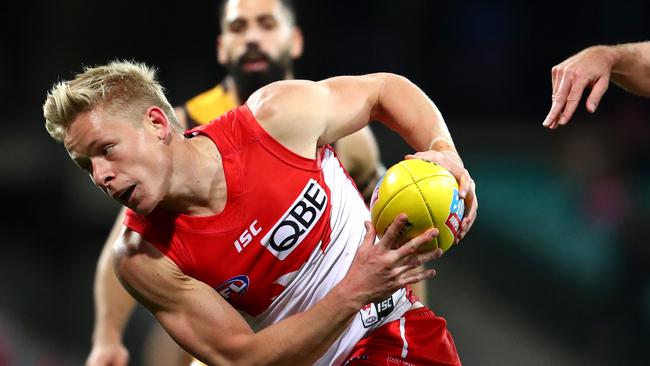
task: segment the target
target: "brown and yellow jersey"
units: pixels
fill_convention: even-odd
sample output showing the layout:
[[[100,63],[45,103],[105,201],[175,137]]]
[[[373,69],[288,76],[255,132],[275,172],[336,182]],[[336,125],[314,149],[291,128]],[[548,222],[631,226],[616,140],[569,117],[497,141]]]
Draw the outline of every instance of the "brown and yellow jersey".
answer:
[[[221,115],[237,106],[236,100],[235,96],[224,87],[223,82],[212,88],[199,94],[189,100],[183,105],[188,119],[188,127],[195,125],[200,125],[207,124]]]

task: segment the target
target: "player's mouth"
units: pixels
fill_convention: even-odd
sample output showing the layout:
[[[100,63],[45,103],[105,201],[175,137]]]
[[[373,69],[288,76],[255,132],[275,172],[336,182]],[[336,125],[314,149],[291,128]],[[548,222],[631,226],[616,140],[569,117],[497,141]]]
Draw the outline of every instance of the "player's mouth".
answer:
[[[244,72],[263,72],[268,70],[270,64],[270,60],[269,56],[258,48],[254,47],[248,49],[241,57],[240,61],[239,61]]]
[[[267,61],[264,59],[258,59],[254,60],[244,60],[242,64],[242,67],[245,72],[262,72],[268,70],[269,65]]]
[[[115,199],[121,203],[126,205],[129,201],[133,193],[136,186],[137,185],[131,185],[124,190],[120,192],[117,193],[114,197]]]

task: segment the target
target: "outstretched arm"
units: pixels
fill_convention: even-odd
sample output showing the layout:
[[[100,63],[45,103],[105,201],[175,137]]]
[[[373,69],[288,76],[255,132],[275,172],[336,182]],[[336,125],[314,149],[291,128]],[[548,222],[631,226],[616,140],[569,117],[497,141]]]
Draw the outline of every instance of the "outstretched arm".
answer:
[[[132,295],[150,310],[174,339],[190,353],[208,365],[312,365],[340,335],[363,305],[388,297],[391,293],[407,284],[414,283],[435,275],[435,271],[427,270],[414,273],[409,271],[423,263],[440,256],[442,251],[419,253],[418,248],[438,233],[433,229],[397,248],[397,234],[407,220],[403,214],[395,222],[375,246],[375,232],[371,224],[367,224],[367,233],[346,276],[320,301],[307,311],[293,315],[256,333],[248,325],[237,311],[233,308],[213,289],[204,283],[183,274],[176,265],[133,231],[127,230],[119,246],[114,265],[119,278]]]
[[[591,89],[586,101],[586,109],[591,113],[595,112],[604,94],[608,88],[610,80],[628,91],[641,96],[650,97],[650,42],[624,44],[612,46],[595,46],[585,49],[552,68],[552,105],[549,113],[544,121],[543,126],[554,129],[569,122],[579,103],[585,89]]]

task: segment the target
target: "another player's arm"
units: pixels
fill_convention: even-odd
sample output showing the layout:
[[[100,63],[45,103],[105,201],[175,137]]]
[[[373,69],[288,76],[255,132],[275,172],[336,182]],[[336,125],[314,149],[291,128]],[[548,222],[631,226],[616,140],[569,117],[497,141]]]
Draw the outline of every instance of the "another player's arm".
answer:
[[[355,183],[365,200],[369,202],[375,185],[379,178],[384,173],[385,168],[381,162],[376,139],[369,126],[362,128],[362,129],[340,139],[334,145],[339,158]]]
[[[182,273],[176,265],[133,231],[127,230],[118,244],[114,265],[119,278],[131,294],[151,311],[173,338],[187,351],[209,365],[309,365],[314,363],[340,335],[362,306],[370,302],[385,298],[397,289],[435,275],[435,270],[420,271],[414,274],[409,271],[420,264],[440,256],[442,252],[419,253],[417,248],[438,234],[436,230],[432,230],[396,249],[396,237],[406,220],[403,215],[390,227],[378,244],[374,245],[375,232],[371,225],[367,226],[368,231],[346,276],[322,299],[307,311],[293,315],[256,333],[248,325],[238,312],[213,289],[204,283]]]
[[[86,362],[87,366],[121,365],[127,366],[128,362],[128,352],[122,342],[123,331],[135,305],[135,301],[124,289],[115,276],[112,264],[113,245],[121,232],[125,212],[123,208],[118,215],[111,231],[104,245],[97,264],[94,285],[95,319],[92,340],[92,350]]]
[[[405,78],[394,74],[380,73],[371,75],[334,77],[320,82],[298,81],[284,81],[271,84],[254,93],[247,103],[262,126],[272,135],[290,149],[304,156],[314,157],[315,147],[330,143],[361,129],[373,120],[379,121],[399,134],[411,147],[420,152],[412,156],[437,162],[450,171],[459,180],[460,196],[465,199],[466,212],[459,238],[463,237],[473,224],[478,206],[474,184],[455,148],[451,135],[439,110],[420,88]]]
[[[610,46],[593,46],[585,49],[552,68],[552,105],[549,113],[543,123],[544,126],[554,129],[569,122],[575,111],[585,89],[590,87],[591,91],[586,99],[586,108],[590,113],[594,113],[608,88],[610,80],[621,87],[635,94],[650,98],[650,41],[637,43],[632,43]]]
[[[616,46],[612,46],[612,51],[614,59],[612,70],[611,78],[614,83],[635,94],[647,97],[650,97],[650,41],[624,44]]]

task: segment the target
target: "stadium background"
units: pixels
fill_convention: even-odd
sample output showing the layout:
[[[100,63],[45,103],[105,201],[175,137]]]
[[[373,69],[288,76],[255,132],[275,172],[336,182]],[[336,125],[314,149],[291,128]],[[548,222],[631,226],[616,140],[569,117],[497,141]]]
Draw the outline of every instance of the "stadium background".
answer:
[[[550,68],[587,45],[645,40],[650,33],[650,3],[641,0],[560,2],[471,1],[455,2],[413,1],[298,1],[298,20],[306,37],[305,55],[296,64],[296,77],[316,80],[334,75],[386,71],[403,74],[422,87],[441,108],[467,166],[476,181],[480,204],[478,219],[469,237],[436,264],[440,276],[429,283],[432,307],[447,318],[466,365],[589,365],[648,364],[650,357],[643,350],[650,342],[650,251],[647,240],[650,229],[650,102],[611,87],[595,116],[588,116],[581,104],[570,126],[551,133],[540,126],[550,106]],[[212,1],[167,3],[151,1],[24,1],[0,4],[0,105],[4,114],[0,126],[0,197],[2,205],[0,271],[0,365],[81,365],[89,349],[92,320],[92,283],[95,261],[118,208],[87,182],[87,177],[69,161],[62,147],[50,140],[43,127],[41,107],[47,89],[57,80],[70,78],[81,66],[102,63],[117,58],[135,59],[157,66],[173,105],[217,83],[225,73],[215,62],[216,15]],[[374,126],[386,166],[398,161],[410,149],[382,126]],[[149,314],[139,309],[126,337],[134,364],[139,364],[139,351]]]

